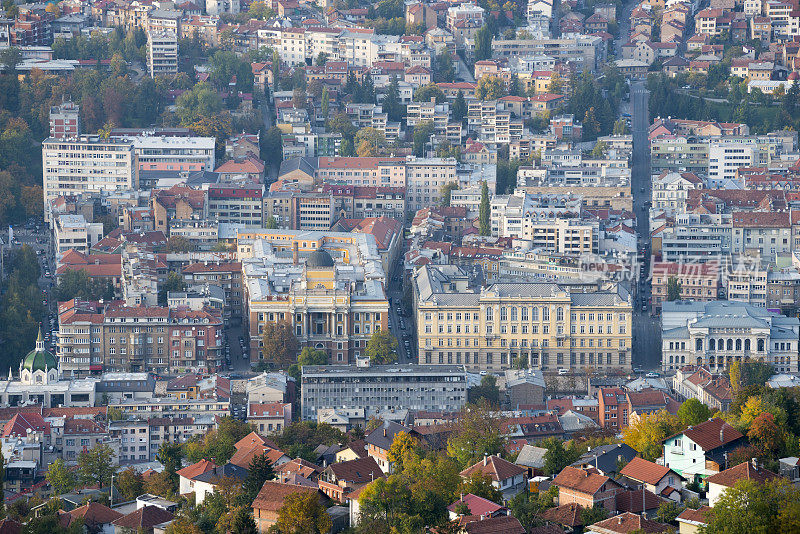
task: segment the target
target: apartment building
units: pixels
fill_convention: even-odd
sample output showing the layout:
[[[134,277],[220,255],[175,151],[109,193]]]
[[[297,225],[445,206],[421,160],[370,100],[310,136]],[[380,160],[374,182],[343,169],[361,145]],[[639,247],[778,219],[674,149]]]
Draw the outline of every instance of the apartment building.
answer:
[[[183,172],[208,171],[214,170],[215,162],[215,137],[161,135],[146,132],[139,135],[117,134],[112,132],[112,136],[131,142],[136,156],[136,163],[139,171],[179,171]]]
[[[714,215],[703,215],[685,214],[676,216],[676,223],[674,227],[665,228],[652,234],[653,251],[660,251],[665,262],[693,263],[701,263],[709,261],[719,261],[731,251],[732,229],[730,214]]]
[[[214,310],[169,309],[165,307],[129,307],[119,302],[103,303],[73,299],[59,306],[59,333],[57,347],[61,371],[79,376],[86,376],[103,372],[140,372],[146,370],[162,374],[214,368],[221,362],[222,334],[222,322],[220,314]]]
[[[406,169],[405,158],[397,157],[321,157],[316,159],[315,178],[323,182],[338,183],[359,186],[373,186],[406,187]]]
[[[329,184],[325,183],[322,188],[323,193],[332,195],[336,218],[357,219],[372,217],[386,217],[394,219],[403,220],[406,213],[405,202],[406,192],[405,188],[399,187],[377,186],[360,186]]]
[[[49,210],[46,209],[50,201],[61,195],[76,195],[89,192],[102,192],[125,191],[139,188],[139,176],[132,142],[97,136],[80,136],[69,139],[47,138],[42,143],[43,174],[45,217],[49,220]]]
[[[263,186],[255,183],[240,184],[224,183],[212,184],[208,189],[208,217],[221,223],[228,223],[248,227],[261,227],[263,223],[262,211],[263,207]]]
[[[684,212],[686,207],[686,201],[688,197],[688,191],[691,189],[698,189],[703,187],[703,182],[698,176],[690,172],[669,172],[665,171],[653,179],[652,188],[652,208],[657,211],[662,211],[670,215]]]
[[[494,39],[492,43],[493,57],[520,57],[540,55],[544,55],[566,64],[572,64],[580,71],[584,70],[597,71],[606,60],[606,45],[599,36],[575,35],[566,38],[529,40],[523,39]]]
[[[91,223],[87,222],[83,215],[60,214],[53,220],[53,232],[54,246],[57,264],[59,264],[60,256],[69,250],[75,250],[80,253],[89,254],[90,248],[103,238],[103,223]]]
[[[453,36],[456,46],[463,47],[466,41],[470,41],[474,40],[476,33],[484,25],[484,9],[474,4],[468,3],[448,7],[445,24],[446,28]]]
[[[440,203],[442,187],[450,183],[458,183],[458,178],[456,172],[456,160],[452,158],[420,158],[413,156],[409,156],[405,159],[406,175],[406,187],[407,191],[406,202],[406,209],[414,212],[427,206]]]
[[[731,265],[727,275],[727,300],[746,303],[756,307],[766,308],[767,300],[767,283],[769,272],[768,268],[763,265],[759,258],[749,258],[745,256],[736,256],[736,262]]]
[[[333,363],[348,363],[360,356],[373,332],[388,328],[388,300],[384,291],[385,275],[382,260],[375,237],[371,234],[334,232],[260,229],[247,231],[241,229],[238,234],[238,254],[242,263],[246,305],[245,319],[251,347],[251,356],[254,360],[263,359],[261,334],[266,323],[288,322],[300,344],[328,352]]]
[[[71,102],[65,102],[60,105],[51,107],[49,115],[50,127],[50,138],[66,139],[75,138],[80,134],[80,123],[79,106]]]
[[[408,365],[344,366],[304,366],[301,382],[301,419],[316,421],[320,411],[346,406],[350,409],[363,410],[364,417],[368,418],[390,410],[423,410],[449,412],[458,412],[467,402],[467,389],[466,374],[463,367],[454,365]]]
[[[147,66],[149,74],[152,78],[159,76],[172,75],[178,73],[178,47],[177,34],[173,31],[158,31],[154,30],[147,33]]]
[[[708,173],[709,165],[709,148],[707,140],[695,137],[673,136],[662,136],[650,139],[651,163],[651,173],[658,174],[665,172],[688,172],[704,175]]]
[[[773,256],[777,254],[786,254],[791,252],[791,212],[753,212],[737,211],[732,214],[733,227],[732,231],[731,252],[735,254],[755,253],[763,257]]]
[[[469,101],[467,119],[468,131],[477,133],[479,139],[486,142],[507,143],[522,139],[524,130],[523,119],[515,118],[514,114],[497,101]]]
[[[242,266],[240,262],[211,262],[205,261],[190,264],[183,268],[181,273],[188,286],[206,286],[211,285],[220,287],[224,290],[225,302],[225,310],[224,315],[226,319],[233,318],[241,318],[243,311],[243,298],[244,292],[242,284]]]
[[[668,286],[671,279],[675,279],[680,288],[680,298],[685,300],[706,301],[716,300],[719,296],[720,274],[719,266],[716,262],[698,263],[691,263],[655,262],[652,267],[652,305],[656,310],[660,310],[662,303],[668,299]]]
[[[685,365],[706,366],[714,373],[728,369],[733,361],[757,360],[767,362],[779,372],[798,372],[798,338],[800,334],[800,321],[795,317],[787,317],[744,303],[724,301],[696,302],[686,301],[664,302],[662,310],[662,370],[672,371]]]
[[[746,168],[755,166],[759,162],[757,144],[756,140],[748,138],[722,138],[709,140],[708,165],[708,188],[725,187],[726,182],[737,182],[737,170],[742,167]]]
[[[630,368],[631,326],[632,299],[624,290],[616,285],[594,291],[574,292],[567,287],[554,283],[500,283],[471,289],[468,275],[459,267],[447,265],[437,266],[426,265],[414,275],[413,284],[420,364],[448,364],[465,365],[467,369],[492,371],[510,368],[518,360],[526,361],[531,368],[552,372],[557,369],[582,369],[589,366],[605,370]]]

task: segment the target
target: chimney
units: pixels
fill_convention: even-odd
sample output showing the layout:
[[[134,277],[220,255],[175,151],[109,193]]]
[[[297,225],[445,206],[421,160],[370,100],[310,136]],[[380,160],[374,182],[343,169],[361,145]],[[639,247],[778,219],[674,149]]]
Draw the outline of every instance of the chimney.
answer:
[[[293,265],[298,265],[299,261],[299,256],[298,243],[297,241],[293,241],[292,246],[292,253]]]
[[[387,431],[385,427],[383,430],[383,436],[386,437],[387,437]]]
[[[484,453],[483,462],[483,466],[487,466],[487,457],[486,453]]]
[[[752,467],[754,470],[758,470],[758,462],[757,458],[751,458],[751,463]]]
[[[723,443],[724,443],[724,423],[723,425],[720,429],[720,442]]]

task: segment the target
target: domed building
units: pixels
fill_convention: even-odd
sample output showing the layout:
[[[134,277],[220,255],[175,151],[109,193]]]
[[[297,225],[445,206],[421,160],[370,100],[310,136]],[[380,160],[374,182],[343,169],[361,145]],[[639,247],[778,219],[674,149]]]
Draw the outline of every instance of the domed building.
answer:
[[[43,337],[40,326],[34,350],[30,351],[20,362],[20,379],[23,384],[46,384],[58,381],[58,365],[56,357],[51,353],[45,349]]]
[[[306,268],[311,269],[330,268],[335,266],[334,260],[329,252],[321,248],[318,248],[307,257],[306,262]]]

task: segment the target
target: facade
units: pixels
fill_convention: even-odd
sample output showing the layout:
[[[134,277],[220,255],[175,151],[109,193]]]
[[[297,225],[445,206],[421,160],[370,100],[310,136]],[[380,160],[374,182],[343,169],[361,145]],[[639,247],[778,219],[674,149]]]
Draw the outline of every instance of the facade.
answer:
[[[631,364],[631,322],[632,300],[624,290],[616,285],[600,290],[574,293],[567,287],[552,283],[518,283],[494,284],[475,290],[470,288],[467,274],[456,266],[424,266],[413,278],[417,324],[419,364],[463,364],[470,370],[498,370],[510,368],[518,358],[527,361],[529,367],[552,372],[558,369],[582,369],[588,365],[600,369],[629,369]]]
[[[714,373],[728,368],[732,362],[752,360],[763,361],[773,365],[777,372],[798,372],[798,338],[800,334],[800,321],[795,317],[787,317],[744,303],[721,301],[700,302],[677,301],[663,303],[662,320],[662,370],[673,371],[684,365],[706,366]]]
[[[62,139],[76,138],[80,133],[80,125],[79,106],[71,102],[65,102],[58,106],[52,106],[50,110],[50,137]]]
[[[73,139],[48,138],[43,141],[42,146],[44,197],[45,208],[55,198],[62,195],[74,195],[90,192],[102,192],[125,191],[138,188],[138,171],[135,164],[135,156],[132,142],[96,136],[81,136]],[[49,217],[49,210],[45,209],[45,216]]]
[[[53,226],[54,246],[57,259],[64,253],[71,249],[84,254],[89,254],[90,248],[102,238],[103,234],[103,223],[91,223],[87,222],[83,215],[66,215],[62,214],[55,218]]]
[[[220,183],[211,185],[208,190],[208,213],[210,218],[222,223],[230,223],[238,226],[258,228],[262,226],[263,186],[255,183],[241,184]]]
[[[246,307],[245,319],[249,333],[252,359],[263,359],[261,334],[266,323],[288,322],[301,345],[327,351],[333,363],[355,362],[374,331],[387,329],[389,305],[384,287],[385,277],[381,256],[374,235],[362,233],[254,229],[238,231],[239,258],[242,262]]]
[[[692,264],[657,262],[652,265],[652,304],[655,309],[660,309],[662,304],[668,297],[668,286],[670,279],[675,279],[680,287],[680,299],[686,300],[703,301],[716,300],[719,296],[718,292],[720,281],[720,274],[718,266],[715,262]]]
[[[172,31],[148,31],[147,50],[147,65],[150,76],[154,78],[158,76],[176,74],[178,71],[178,47],[177,34]]]
[[[364,417],[368,418],[386,410],[406,409],[411,410],[438,410],[446,412],[456,412],[466,404],[467,384],[464,369],[458,366],[406,365],[390,365],[386,366],[304,366],[301,387],[302,419],[317,421],[317,413],[321,410],[344,406],[364,410]]]

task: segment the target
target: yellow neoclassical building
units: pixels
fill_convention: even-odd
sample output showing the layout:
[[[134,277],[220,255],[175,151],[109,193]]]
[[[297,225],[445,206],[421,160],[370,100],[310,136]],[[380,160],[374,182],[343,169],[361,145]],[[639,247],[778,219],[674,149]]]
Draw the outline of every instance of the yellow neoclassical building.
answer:
[[[495,283],[476,290],[471,289],[467,273],[457,266],[424,266],[414,275],[419,364],[462,364],[472,371],[495,371],[510,368],[518,358],[526,361],[530,367],[547,371],[562,369],[582,370],[588,368],[608,371],[617,370],[628,371],[631,367],[631,326],[632,300],[625,290],[615,284],[605,288],[572,287],[551,282],[517,283]]]

